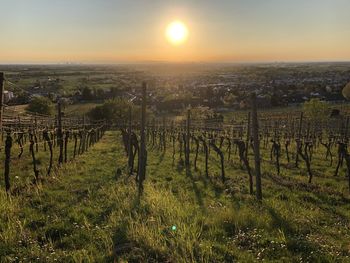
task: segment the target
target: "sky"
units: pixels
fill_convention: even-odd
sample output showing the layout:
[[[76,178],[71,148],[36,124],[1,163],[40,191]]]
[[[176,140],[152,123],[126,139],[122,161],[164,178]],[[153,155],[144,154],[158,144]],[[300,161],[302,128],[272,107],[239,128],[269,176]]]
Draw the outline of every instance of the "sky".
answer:
[[[44,0],[0,0],[1,11],[0,20],[0,63],[119,63],[157,61],[182,62],[239,62],[314,61],[350,61],[350,23],[349,16],[350,0],[185,0]],[[180,20],[187,25],[189,35],[186,42],[176,46],[169,43],[165,36],[166,26],[174,20]]]

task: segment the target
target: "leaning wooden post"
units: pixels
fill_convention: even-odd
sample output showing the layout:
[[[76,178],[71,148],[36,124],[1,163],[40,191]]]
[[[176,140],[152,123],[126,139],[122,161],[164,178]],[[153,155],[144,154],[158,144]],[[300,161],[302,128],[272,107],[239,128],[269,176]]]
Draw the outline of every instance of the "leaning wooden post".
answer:
[[[85,130],[86,123],[85,114],[83,116],[83,129]]]
[[[38,143],[37,133],[35,129],[33,132],[34,143],[35,141],[36,152],[40,151],[39,150]]]
[[[255,166],[256,186],[256,196],[258,200],[262,200],[262,191],[261,180],[260,159],[260,151],[259,134],[258,119],[257,115],[256,94],[252,93],[251,97],[252,109],[252,131],[254,146],[254,152]]]
[[[139,195],[141,195],[143,191],[143,181],[145,180],[146,168],[147,154],[146,149],[145,138],[145,134],[146,114],[146,103],[147,86],[146,82],[143,82],[142,87],[142,110],[141,115],[140,136],[140,153],[139,157],[138,182],[138,187]]]
[[[129,110],[128,130],[128,165],[129,175],[131,175],[133,171],[132,170],[133,162],[132,145],[131,141],[132,135],[132,125],[131,121],[132,119],[132,115],[131,106],[129,106]]]
[[[34,124],[35,130],[38,129],[37,118],[37,113],[34,113]]]
[[[39,180],[39,170],[37,168],[37,163],[35,155],[34,146],[35,141],[34,140],[34,136],[31,130],[29,133],[30,149],[29,147],[32,158],[33,165],[33,169],[35,177],[35,184],[37,184]]]
[[[298,167],[299,159],[299,155],[298,153],[301,142],[301,137],[303,136],[301,136],[303,121],[303,112],[301,112],[300,117],[299,123],[298,134],[297,138],[296,147],[297,147],[296,152],[295,167],[299,168]]]
[[[166,150],[166,136],[167,130],[165,117],[163,117],[163,129],[162,138],[163,142],[162,140],[163,144],[163,152],[167,151]]]
[[[245,155],[246,159],[248,159],[248,155],[250,142],[251,130],[250,132],[251,120],[251,112],[248,112],[247,121],[247,132],[246,137],[247,135],[246,140],[246,148]]]
[[[74,142],[74,149],[73,154],[73,158],[74,160],[76,156],[77,144],[77,138],[78,140],[77,136],[78,138],[77,132],[73,132]]]
[[[190,163],[190,117],[191,111],[189,108],[187,111],[186,129],[186,148],[185,163],[186,167],[189,167]]]
[[[21,119],[19,115],[18,114],[18,119],[17,117],[18,123],[18,127],[20,130],[21,126]]]
[[[206,177],[209,177],[208,168],[208,158],[209,154],[208,149],[209,148],[207,144],[206,139],[204,136],[199,136],[198,139],[202,142],[205,155],[205,169]]]
[[[45,141],[47,142],[49,149],[50,153],[50,157],[49,166],[47,171],[47,175],[50,175],[52,167],[53,161],[53,153],[52,142],[51,140],[47,129],[46,128],[43,132],[43,136]]]
[[[58,124],[57,130],[57,134],[59,146],[59,155],[58,162],[60,166],[63,162],[63,145],[64,147],[63,141],[62,124],[62,120],[61,103],[59,99],[58,104],[58,120],[57,124]]]
[[[11,151],[12,143],[12,138],[10,132],[7,132],[7,135],[5,143],[5,163],[4,168],[5,186],[6,192],[9,193],[10,189],[10,181],[9,177],[10,169]]]
[[[64,161],[66,164],[67,160],[67,154],[68,142],[70,134],[69,131],[67,131],[65,132],[64,145]]]
[[[3,101],[4,85],[4,73],[2,72],[0,72],[0,132],[2,132],[2,126],[3,110]]]
[[[348,129],[349,125],[349,116],[347,116],[346,120],[346,124],[345,129],[343,141],[346,142],[347,142]]]

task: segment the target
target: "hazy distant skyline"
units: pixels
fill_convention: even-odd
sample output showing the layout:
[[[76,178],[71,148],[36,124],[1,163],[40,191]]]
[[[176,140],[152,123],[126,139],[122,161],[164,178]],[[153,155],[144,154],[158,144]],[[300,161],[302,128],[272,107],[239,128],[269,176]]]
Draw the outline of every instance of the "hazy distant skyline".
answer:
[[[36,0],[0,0],[2,13],[0,17],[0,63],[58,63],[63,62],[108,63],[154,61],[185,62],[251,62],[274,61],[350,61],[350,24],[349,19],[350,1],[346,0],[224,0],[218,1],[200,0],[196,1],[144,0],[125,1],[109,0],[62,0],[58,1]],[[168,43],[164,35],[166,26],[175,19],[183,21],[189,29],[189,40],[181,46],[174,46]]]

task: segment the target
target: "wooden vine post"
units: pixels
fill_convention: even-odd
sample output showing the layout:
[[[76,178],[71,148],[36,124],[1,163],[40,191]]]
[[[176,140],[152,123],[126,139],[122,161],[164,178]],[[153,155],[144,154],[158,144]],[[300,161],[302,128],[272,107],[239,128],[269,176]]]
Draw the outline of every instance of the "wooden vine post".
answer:
[[[64,145],[64,161],[66,164],[67,160],[67,154],[68,142],[70,134],[68,130],[65,132]]]
[[[189,167],[190,165],[190,119],[191,111],[189,108],[187,111],[186,128],[186,142],[185,147],[186,145],[185,154],[185,163],[186,167]]]
[[[146,116],[146,102],[147,104],[146,98],[147,90],[147,86],[146,82],[143,82],[142,87],[142,110],[141,114],[140,135],[140,153],[139,157],[138,182],[138,187],[139,195],[141,195],[143,191],[143,181],[145,180],[146,170],[147,153],[146,150],[145,134]]]
[[[78,135],[77,132],[75,132],[73,133],[74,143],[74,147],[73,156],[73,160],[76,156],[77,144],[77,141],[78,137],[77,139]]]
[[[57,130],[57,134],[59,146],[59,155],[58,162],[60,166],[63,162],[63,148],[64,146],[63,141],[62,124],[62,120],[61,103],[59,99],[57,106],[58,104],[58,112],[57,119],[58,117],[57,126],[58,124]]]
[[[85,131],[86,126],[86,122],[85,113],[83,116],[83,128]]]
[[[6,192],[9,193],[10,189],[10,181],[9,177],[10,169],[11,151],[12,143],[12,138],[10,132],[7,132],[7,135],[5,143],[5,163],[4,168],[5,186]]]
[[[47,129],[46,128],[43,132],[43,136],[45,141],[47,142],[50,153],[50,157],[49,166],[47,171],[47,175],[50,175],[52,167],[53,161],[53,153],[52,140],[51,142],[50,137]]]
[[[209,148],[206,142],[206,138],[201,136],[199,136],[198,139],[202,142],[205,155],[205,171],[206,177],[209,177],[208,166],[208,161],[209,153],[208,148]]]
[[[259,134],[258,119],[257,115],[256,94],[252,93],[251,97],[252,107],[252,131],[254,147],[254,152],[255,166],[256,186],[256,196],[258,200],[262,200],[262,190],[261,179],[260,158],[260,151]]]
[[[20,150],[19,154],[18,155],[18,159],[20,159],[23,153],[23,133],[19,133],[18,135],[17,142],[19,146]]]
[[[298,134],[296,144],[296,148],[297,148],[296,152],[295,167],[299,168],[298,167],[299,161],[299,156],[298,152],[300,147],[302,136],[301,136],[303,121],[303,112],[301,112],[299,122]]]
[[[166,132],[167,134],[166,121],[164,116],[163,119],[163,127],[162,138],[163,142],[162,140],[163,144],[163,152],[167,151],[166,150]]]
[[[249,147],[251,132],[250,130],[251,122],[251,112],[248,112],[247,121],[247,128],[246,141],[246,145],[245,158],[248,159]]]
[[[129,106],[128,119],[129,117],[128,124],[128,147],[127,151],[128,155],[128,167],[129,175],[131,175],[133,171],[132,172],[133,162],[132,145],[132,115],[131,106]]]
[[[3,101],[4,85],[4,73],[2,72],[0,72],[0,132],[2,132],[2,126],[3,110]]]
[[[348,140],[347,136],[348,138],[348,133],[349,121],[349,116],[347,116],[346,120],[345,133],[344,131],[343,141],[345,142],[349,141]]]
[[[172,150],[173,150],[172,153],[172,159],[174,165],[175,155],[175,146],[176,138],[174,130],[174,121],[172,121],[171,124],[171,131],[170,135],[171,134]]]
[[[193,138],[194,142],[195,140],[196,147],[196,151],[194,161],[194,167],[196,171],[197,169],[197,162],[199,151],[199,140],[195,135]]]
[[[30,131],[29,135],[30,147],[30,151],[32,158],[33,165],[33,169],[35,177],[34,183],[35,182],[37,184],[39,180],[39,170],[37,168],[37,163],[35,155],[34,146],[35,141],[34,140],[34,136],[32,131]]]

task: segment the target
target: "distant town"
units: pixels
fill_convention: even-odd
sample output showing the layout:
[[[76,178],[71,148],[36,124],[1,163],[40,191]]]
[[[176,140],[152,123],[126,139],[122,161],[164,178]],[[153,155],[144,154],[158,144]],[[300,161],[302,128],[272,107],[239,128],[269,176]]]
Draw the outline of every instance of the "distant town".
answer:
[[[49,97],[54,103],[59,97],[71,104],[86,102],[102,102],[109,99],[120,97],[132,100],[137,104],[139,88],[143,81],[147,81],[150,100],[153,110],[157,112],[172,112],[180,110],[189,105],[194,106],[206,106],[221,111],[243,109],[247,107],[247,95],[253,91],[257,94],[258,107],[268,108],[298,105],[313,98],[317,98],[331,102],[341,102],[345,100],[341,92],[345,85],[350,82],[350,63],[339,63],[289,63],[255,64],[172,64],[165,63],[124,65],[0,65],[0,71],[4,71],[6,76],[4,100],[7,105],[15,105],[28,104],[33,97]]]

